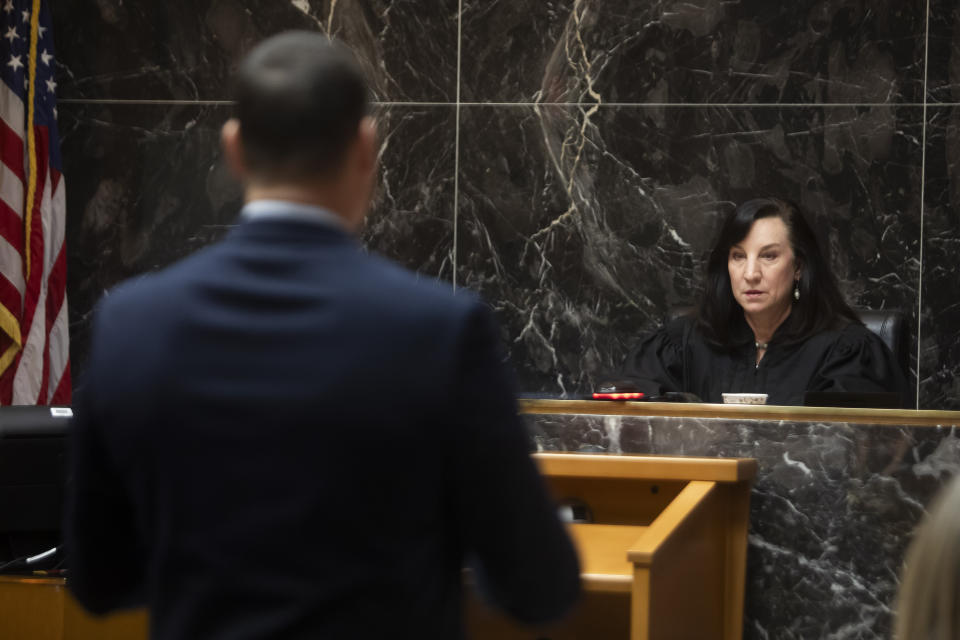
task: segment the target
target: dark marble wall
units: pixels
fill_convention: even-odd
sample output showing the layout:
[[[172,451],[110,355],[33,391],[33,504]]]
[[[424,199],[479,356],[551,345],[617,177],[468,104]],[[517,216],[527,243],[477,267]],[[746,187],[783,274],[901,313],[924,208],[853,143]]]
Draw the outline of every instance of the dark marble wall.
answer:
[[[884,640],[890,637],[893,606],[905,549],[927,503],[945,481],[960,471],[960,444],[955,427],[915,427],[778,421],[594,415],[528,415],[529,425],[541,450],[548,450],[757,458],[759,470],[752,492],[743,637],[753,639],[832,638],[838,640]]]
[[[479,290],[497,310],[511,358],[525,391],[582,392],[618,363],[638,333],[657,326],[669,306],[690,304],[696,298],[702,260],[721,215],[735,203],[760,193],[782,194],[799,202],[815,216],[848,296],[858,306],[904,309],[915,327],[913,366],[921,408],[960,408],[960,280],[954,255],[960,246],[960,178],[955,174],[960,112],[960,34],[954,35],[960,12],[954,0],[805,0],[789,3],[754,0],[171,0],[163,3],[77,0],[54,6],[60,68],[60,116],[68,189],[70,293],[74,367],[82,379],[90,309],[103,292],[120,280],[169,263],[218,237],[237,212],[241,195],[219,160],[218,128],[229,112],[229,73],[243,53],[262,37],[287,28],[322,30],[339,36],[359,51],[375,90],[383,143],[381,184],[365,234],[367,245],[425,274]]]

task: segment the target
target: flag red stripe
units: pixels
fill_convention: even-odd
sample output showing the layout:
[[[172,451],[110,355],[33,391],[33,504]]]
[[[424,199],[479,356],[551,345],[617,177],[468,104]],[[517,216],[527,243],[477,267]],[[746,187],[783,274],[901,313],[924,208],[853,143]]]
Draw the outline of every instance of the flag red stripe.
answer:
[[[13,382],[14,378],[20,358],[18,353],[14,361],[0,376],[0,404],[4,405],[8,405],[12,404],[13,390]],[[2,355],[13,342],[6,334],[0,332],[0,355]]]
[[[45,319],[46,319],[42,381],[39,397],[39,401],[46,402],[48,390],[50,371],[50,334],[60,312],[65,296],[66,262],[65,242],[61,247],[50,273],[48,280]]]
[[[23,222],[20,216],[4,201],[0,199],[0,235],[12,246],[19,252],[23,252],[23,241],[24,235]]]
[[[10,311],[14,316],[19,317],[21,309],[22,302],[20,293],[17,289],[7,278],[4,273],[0,273],[0,303]],[[3,351],[0,351],[1,356]]]
[[[26,172],[24,168],[24,144],[21,133],[13,130],[0,118],[0,157],[5,165],[20,178],[21,182],[26,182]]]
[[[66,304],[67,254],[65,237],[61,242],[49,274],[47,284],[46,317],[47,322],[44,352],[45,356],[44,362],[43,385],[40,398],[49,404],[59,403],[63,404],[62,394],[66,393],[66,403],[70,398],[69,353],[51,354],[51,345],[50,336],[60,316],[67,313]],[[57,200],[57,188],[62,178],[60,172],[50,166],[49,175],[51,183],[50,193],[52,199]],[[59,379],[51,379],[51,355],[58,355],[57,364],[64,367],[62,371],[53,371],[52,375],[59,375]],[[68,335],[61,338],[68,340]],[[64,199],[62,192],[59,197]],[[50,389],[51,384],[55,385]]]
[[[49,169],[49,173],[51,184],[51,194],[55,193],[58,186],[63,175],[55,168],[51,166]]]
[[[46,332],[48,337],[55,322],[61,306],[65,297],[66,279],[66,244],[62,245],[49,275],[48,284],[46,306]]]

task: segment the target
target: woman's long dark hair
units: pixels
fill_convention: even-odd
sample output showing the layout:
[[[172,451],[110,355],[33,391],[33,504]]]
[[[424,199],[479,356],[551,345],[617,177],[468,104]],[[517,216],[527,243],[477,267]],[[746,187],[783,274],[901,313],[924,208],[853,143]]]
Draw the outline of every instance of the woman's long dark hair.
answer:
[[[760,198],[745,202],[729,215],[722,227],[707,263],[704,291],[698,309],[697,326],[710,342],[725,348],[732,346],[732,329],[743,322],[743,309],[734,299],[728,268],[730,248],[745,238],[756,220],[776,216],[781,218],[786,226],[792,249],[800,271],[799,287],[800,295],[785,323],[781,337],[789,342],[802,341],[819,332],[852,323],[861,324],[859,317],[841,295],[834,275],[810,225],[798,208],[788,201],[772,198]]]

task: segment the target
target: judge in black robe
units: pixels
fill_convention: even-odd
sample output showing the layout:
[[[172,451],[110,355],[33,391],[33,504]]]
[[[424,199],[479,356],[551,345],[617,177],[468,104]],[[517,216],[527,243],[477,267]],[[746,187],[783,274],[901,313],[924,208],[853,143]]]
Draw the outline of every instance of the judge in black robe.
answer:
[[[901,406],[908,406],[911,398],[902,369],[881,339],[866,328],[843,298],[809,223],[796,206],[780,199],[763,198],[745,202],[727,217],[708,260],[704,292],[694,316],[677,319],[641,341],[625,362],[623,375],[648,396],[674,392],[693,393],[705,402],[722,402],[722,393],[765,393],[768,404],[801,405],[808,391],[879,393],[898,393]]]
[[[786,405],[802,405],[806,391],[895,392],[901,394],[901,404],[905,404],[910,396],[904,376],[890,351],[878,336],[859,324],[850,323],[841,328],[826,330],[800,341],[779,340],[776,333],[762,360],[756,361],[757,350],[748,325],[744,321],[736,329],[730,349],[720,349],[710,344],[696,326],[696,318],[686,317],[675,320],[644,339],[628,358],[623,372],[645,393],[654,396],[669,392],[686,392],[694,394],[705,402],[722,402],[722,393],[768,393],[767,404]]]

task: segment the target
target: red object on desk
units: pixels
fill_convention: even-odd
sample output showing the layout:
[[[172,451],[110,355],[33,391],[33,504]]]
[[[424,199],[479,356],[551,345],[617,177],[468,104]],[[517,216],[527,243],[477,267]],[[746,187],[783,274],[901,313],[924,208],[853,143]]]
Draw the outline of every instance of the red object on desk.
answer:
[[[645,397],[644,392],[618,392],[604,393],[594,392],[592,395],[593,399],[602,400],[626,400],[641,399]]]

